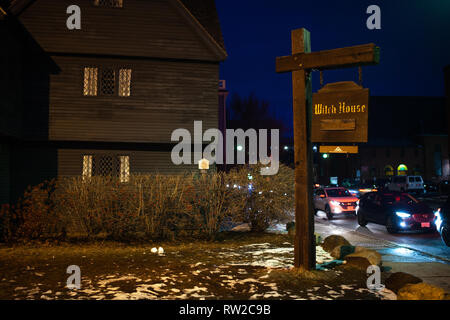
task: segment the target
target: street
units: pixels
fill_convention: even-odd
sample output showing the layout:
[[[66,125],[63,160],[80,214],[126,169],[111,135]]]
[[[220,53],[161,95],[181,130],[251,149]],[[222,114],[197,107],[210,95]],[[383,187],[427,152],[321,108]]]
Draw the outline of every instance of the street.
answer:
[[[324,212],[319,211],[318,218],[329,224],[348,229],[359,233],[365,235],[392,242],[403,247],[415,250],[440,259],[450,263],[450,247],[447,247],[442,241],[439,234],[437,232],[431,233],[409,233],[389,234],[384,225],[378,225],[370,222],[366,227],[359,226],[355,216],[349,215],[336,216],[333,220],[328,221]]]
[[[386,230],[385,226],[370,223],[365,227],[359,226],[354,215],[349,215],[336,216],[333,220],[327,220],[325,213],[320,210],[315,219],[315,231],[323,237],[333,234],[342,235],[354,245],[367,247],[378,251],[382,256],[383,262],[383,266],[389,268],[391,272],[404,272],[412,274],[431,284],[439,286],[447,290],[450,290],[450,248],[445,246],[438,233],[394,234],[389,234]]]

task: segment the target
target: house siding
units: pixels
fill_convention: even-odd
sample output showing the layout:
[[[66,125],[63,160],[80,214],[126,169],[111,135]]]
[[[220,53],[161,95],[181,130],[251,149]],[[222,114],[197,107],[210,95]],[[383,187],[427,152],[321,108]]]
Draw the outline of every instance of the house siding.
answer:
[[[101,141],[166,143],[170,141],[172,131],[178,128],[193,130],[193,120],[202,120],[204,129],[218,127],[218,93],[217,89],[219,66],[215,63],[181,62],[153,60],[111,59],[64,57],[53,57],[61,70],[61,74],[51,75],[49,123],[49,140]],[[132,68],[131,97],[107,96],[83,96],[83,66],[99,66],[123,67]]]
[[[124,8],[95,7],[92,0],[57,0],[40,0],[33,3],[25,12],[20,15],[20,20],[47,52],[85,53],[105,55],[109,54],[129,56],[176,58],[212,61],[217,61],[215,54],[203,43],[201,38],[193,29],[186,17],[182,16],[168,0],[124,0]],[[78,5],[81,10],[81,30],[67,30],[66,21],[69,16],[66,12],[67,8],[72,5]]]

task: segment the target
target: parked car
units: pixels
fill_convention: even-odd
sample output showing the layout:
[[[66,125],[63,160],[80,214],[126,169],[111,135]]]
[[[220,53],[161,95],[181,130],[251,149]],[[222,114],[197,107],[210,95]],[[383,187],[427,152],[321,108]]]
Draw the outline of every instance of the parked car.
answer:
[[[360,226],[365,226],[370,222],[386,226],[388,233],[396,233],[402,231],[431,231],[435,230],[435,216],[433,211],[429,206],[424,203],[419,201],[407,193],[401,192],[371,192],[366,194],[360,198],[359,206],[357,212],[357,219]]]
[[[428,195],[438,194],[439,192],[439,185],[436,183],[435,183],[428,181],[424,181],[424,193]]]
[[[387,178],[378,178],[380,179],[376,179],[376,181],[374,183],[375,187],[377,190],[378,191],[384,191],[391,182],[391,179]]]
[[[396,176],[392,178],[392,182],[391,182],[387,185],[387,189],[390,191],[407,192],[422,194],[424,191],[424,185],[423,180],[421,176]]]
[[[450,223],[449,219],[450,215],[450,197],[448,197],[446,202],[443,206],[442,208],[438,209],[435,213],[436,220],[435,221],[436,228],[437,230],[440,234],[442,239],[445,244],[445,245],[450,247]]]
[[[358,186],[358,191],[360,196],[361,196],[369,192],[376,192],[377,190],[376,185],[372,183],[363,183]]]
[[[348,213],[355,213],[358,203],[359,199],[351,194],[347,189],[340,187],[334,187],[330,188],[320,188],[316,189],[314,196],[314,207],[315,211],[321,210],[325,212],[329,221],[333,218],[335,214]]]

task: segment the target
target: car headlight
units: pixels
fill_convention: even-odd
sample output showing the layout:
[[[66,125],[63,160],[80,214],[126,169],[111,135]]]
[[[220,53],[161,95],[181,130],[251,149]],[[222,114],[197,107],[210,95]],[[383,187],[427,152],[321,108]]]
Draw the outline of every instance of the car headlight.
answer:
[[[331,202],[330,200],[330,204],[336,206],[340,205],[340,202],[332,200]]]
[[[412,215],[411,214],[404,212],[396,212],[396,215],[401,218],[408,218]]]
[[[435,224],[438,231],[440,231],[441,226],[442,222],[442,220],[440,212],[440,207],[438,210],[434,212],[435,218]]]

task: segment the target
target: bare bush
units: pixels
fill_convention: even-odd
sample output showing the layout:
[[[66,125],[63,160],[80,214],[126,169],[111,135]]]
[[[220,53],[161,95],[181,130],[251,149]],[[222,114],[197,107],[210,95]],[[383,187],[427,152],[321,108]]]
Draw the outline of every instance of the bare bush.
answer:
[[[291,169],[281,165],[278,175],[262,177],[259,173],[260,165],[240,167],[227,173],[213,172],[202,174],[168,175],[132,175],[129,182],[121,183],[116,177],[103,177],[97,176],[84,180],[80,177],[63,178],[58,181],[46,182],[27,190],[22,198],[15,207],[3,206],[0,215],[2,226],[1,233],[4,241],[15,239],[32,239],[54,237],[64,237],[65,233],[74,234],[93,239],[103,236],[119,240],[132,239],[137,237],[147,239],[176,238],[190,237],[212,239],[218,234],[225,223],[250,222],[253,231],[263,231],[274,221],[283,219],[293,207],[294,176]]]

